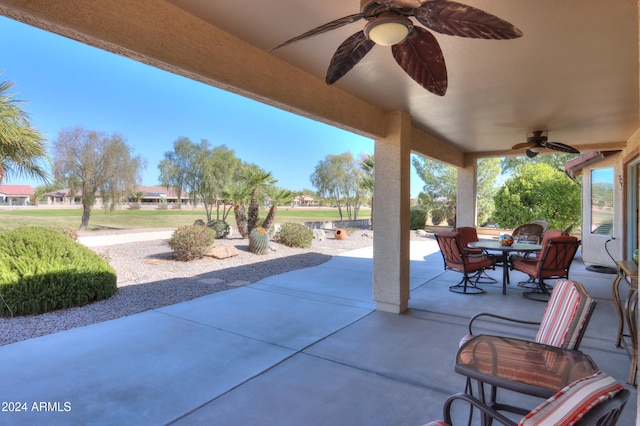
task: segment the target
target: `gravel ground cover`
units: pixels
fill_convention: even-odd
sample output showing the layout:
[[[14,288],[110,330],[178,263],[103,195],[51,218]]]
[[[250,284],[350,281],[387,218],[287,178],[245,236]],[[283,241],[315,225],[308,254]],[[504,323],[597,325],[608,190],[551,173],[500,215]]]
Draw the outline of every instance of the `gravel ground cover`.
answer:
[[[8,318],[0,318],[0,346],[27,339],[125,316],[189,300],[217,292],[256,282],[266,277],[302,268],[315,266],[328,261],[332,256],[351,250],[371,246],[373,242],[373,230],[355,230],[344,240],[337,240],[332,232],[326,230],[326,239],[314,239],[310,249],[291,248],[277,243],[271,243],[272,249],[267,255],[261,256],[248,252],[248,241],[238,237],[217,240],[215,244],[233,245],[237,250],[239,255],[225,259],[205,258],[189,262],[180,262],[173,259],[171,250],[166,240],[133,242],[92,248],[108,260],[118,273],[118,291],[112,298],[80,307],[57,311],[39,315]],[[412,233],[412,239],[425,239]]]

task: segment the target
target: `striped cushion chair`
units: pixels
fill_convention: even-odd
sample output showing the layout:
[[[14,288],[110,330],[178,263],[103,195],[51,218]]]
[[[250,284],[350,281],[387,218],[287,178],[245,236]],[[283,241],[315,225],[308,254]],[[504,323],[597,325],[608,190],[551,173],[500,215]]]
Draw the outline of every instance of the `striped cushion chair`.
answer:
[[[576,281],[565,279],[559,279],[555,284],[543,316],[540,322],[530,321],[506,317],[490,313],[480,313],[471,318],[468,327],[469,333],[460,340],[460,347],[474,336],[473,329],[473,323],[480,318],[487,317],[505,321],[523,324],[540,325],[535,338],[535,342],[572,350],[578,349],[596,303],[582,284]]]
[[[581,283],[566,279],[559,279],[556,283],[552,292],[541,321],[537,322],[511,318],[489,313],[480,313],[471,318],[469,325],[469,332],[460,341],[459,346],[461,347],[474,337],[473,330],[473,322],[480,318],[488,317],[506,322],[535,325],[539,325],[534,342],[557,347],[564,349],[578,350],[590,319],[595,308],[596,303]],[[545,359],[544,362],[551,372],[559,368],[555,359]],[[492,388],[492,401],[497,404],[497,389]],[[471,381],[467,378],[466,391],[471,392]],[[541,374],[540,377],[553,377],[553,375]],[[515,376],[520,372],[514,372]],[[554,356],[550,353],[549,358]]]
[[[453,425],[451,413],[462,412],[459,407],[452,411],[453,403],[461,400],[477,409],[483,414],[497,423],[509,426],[538,426],[543,425],[566,426],[590,426],[594,425],[607,426],[613,426],[617,423],[631,393],[611,377],[602,372],[598,372],[593,375],[577,380],[561,390],[527,414],[517,423],[470,395],[461,393],[452,396],[445,402],[443,410],[445,419],[429,423],[425,426],[434,426]]]

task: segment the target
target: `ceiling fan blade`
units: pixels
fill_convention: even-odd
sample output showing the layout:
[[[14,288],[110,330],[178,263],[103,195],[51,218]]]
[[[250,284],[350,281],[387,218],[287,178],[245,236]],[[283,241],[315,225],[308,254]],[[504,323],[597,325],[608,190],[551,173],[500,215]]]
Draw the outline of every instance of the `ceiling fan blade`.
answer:
[[[579,150],[575,149],[575,148],[565,144],[557,142],[546,142],[546,146],[551,149],[567,153],[579,154],[580,152]]]
[[[366,36],[363,31],[359,31],[348,38],[338,47],[331,60],[326,75],[326,83],[330,85],[336,82],[352,69],[373,47],[376,44]]]
[[[526,152],[527,157],[532,158],[533,158],[539,154],[539,152],[533,151],[529,149],[527,149]]]
[[[365,17],[363,13],[359,13],[346,16],[335,20],[308,31],[293,38],[284,42],[276,47],[269,49],[269,52],[276,50],[301,40],[323,33],[339,28],[343,26],[357,21]]]
[[[420,27],[413,27],[406,39],[402,42],[392,46],[392,52],[396,61],[410,77],[423,87],[430,92],[440,96],[444,96],[447,90],[448,80],[446,67],[444,57],[440,47],[434,36],[429,32]]]
[[[536,145],[536,143],[532,142],[522,142],[524,143],[519,143],[515,145],[510,149],[515,150],[526,148],[528,148]]]
[[[524,34],[509,22],[474,7],[447,0],[433,0],[425,3],[414,9],[414,15],[419,22],[436,32],[463,37],[485,39],[512,39],[520,37]]]

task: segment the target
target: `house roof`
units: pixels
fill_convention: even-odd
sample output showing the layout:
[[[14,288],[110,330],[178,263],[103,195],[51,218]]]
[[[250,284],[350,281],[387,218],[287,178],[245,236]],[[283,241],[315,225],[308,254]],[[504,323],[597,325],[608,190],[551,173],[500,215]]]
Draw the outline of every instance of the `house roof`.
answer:
[[[33,188],[29,185],[0,185],[0,193],[9,196],[29,196],[33,194]]]
[[[175,188],[168,188],[161,186],[138,186],[137,191],[144,193],[146,197],[158,197],[162,194],[169,198],[177,198],[177,193]],[[188,198],[189,194],[187,191],[183,190],[181,194],[181,198]]]

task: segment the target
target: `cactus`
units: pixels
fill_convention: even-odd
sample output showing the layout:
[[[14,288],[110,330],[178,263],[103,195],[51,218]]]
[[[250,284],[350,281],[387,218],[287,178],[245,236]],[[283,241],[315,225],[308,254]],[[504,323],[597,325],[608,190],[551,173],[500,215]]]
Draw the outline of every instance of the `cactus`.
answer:
[[[249,251],[253,253],[263,255],[268,253],[269,249],[269,237],[267,231],[261,227],[257,227],[252,230],[249,236]]]
[[[207,223],[207,226],[214,231],[216,235],[215,238],[218,239],[226,238],[230,232],[230,226],[223,220],[212,220]]]

